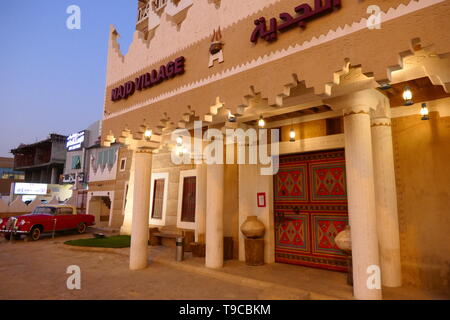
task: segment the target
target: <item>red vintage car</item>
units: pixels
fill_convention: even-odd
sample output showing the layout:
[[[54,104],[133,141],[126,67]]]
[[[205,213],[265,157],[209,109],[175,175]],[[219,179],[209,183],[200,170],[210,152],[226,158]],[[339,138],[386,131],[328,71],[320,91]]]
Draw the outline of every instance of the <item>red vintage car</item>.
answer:
[[[83,214],[77,214],[75,207],[68,205],[42,205],[35,208],[31,214],[27,214],[16,217],[4,218],[0,218],[0,234],[4,234],[5,238],[9,240],[11,235],[17,238],[24,234],[28,236],[32,241],[38,241],[43,233],[52,233],[60,231],[74,230],[80,234],[84,233],[87,229],[87,227],[95,224],[95,218],[93,215]]]

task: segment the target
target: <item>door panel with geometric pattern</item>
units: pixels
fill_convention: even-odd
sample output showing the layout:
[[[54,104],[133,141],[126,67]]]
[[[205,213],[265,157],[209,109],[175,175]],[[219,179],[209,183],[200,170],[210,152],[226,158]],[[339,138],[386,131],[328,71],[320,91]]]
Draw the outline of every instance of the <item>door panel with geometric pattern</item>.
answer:
[[[280,262],[343,271],[347,271],[346,256],[336,245],[334,241],[335,236],[348,225],[348,218],[344,150],[330,151],[281,156],[279,171],[274,178],[275,244],[275,261]]]

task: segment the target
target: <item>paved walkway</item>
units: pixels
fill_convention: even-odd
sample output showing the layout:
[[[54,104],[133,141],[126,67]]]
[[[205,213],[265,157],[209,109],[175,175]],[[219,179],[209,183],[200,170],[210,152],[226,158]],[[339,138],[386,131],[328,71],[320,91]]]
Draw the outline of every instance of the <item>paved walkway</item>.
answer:
[[[92,300],[99,299],[182,299],[259,299],[259,290],[248,287],[236,285],[209,277],[181,271],[156,262],[152,263],[151,267],[141,271],[128,271],[128,260],[126,256],[116,254],[75,251],[58,248],[65,241],[77,236],[60,236],[54,241],[50,239],[44,239],[38,242],[25,242],[7,243],[4,239],[0,240],[0,300],[11,299],[84,299]],[[81,290],[68,290],[66,284],[67,279],[66,268],[71,265],[78,265],[81,269]]]
[[[65,235],[52,239],[46,238],[36,242],[19,241],[10,243],[3,239],[0,240],[0,299],[204,299],[296,299],[352,299],[352,288],[346,284],[346,275],[342,273],[283,264],[273,264],[257,267],[250,267],[239,261],[226,261],[224,268],[219,270],[204,268],[204,258],[193,258],[187,252],[185,262],[176,262],[174,258],[175,248],[165,247],[149,247],[150,265],[146,270],[132,272],[128,270],[128,261],[129,249],[90,249],[66,246],[62,243],[68,239],[91,237],[93,235]],[[422,299],[441,298],[408,288],[384,290],[384,296],[388,299]],[[81,290],[68,290],[66,284],[67,279],[66,268],[70,265],[78,265],[81,269]]]

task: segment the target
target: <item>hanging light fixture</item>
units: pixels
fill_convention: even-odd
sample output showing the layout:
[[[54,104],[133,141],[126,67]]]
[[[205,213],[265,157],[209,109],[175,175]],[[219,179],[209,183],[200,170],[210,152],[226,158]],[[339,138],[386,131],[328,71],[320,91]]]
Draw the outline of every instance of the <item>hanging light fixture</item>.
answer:
[[[404,105],[407,106],[414,104],[412,99],[413,97],[411,89],[409,86],[405,86],[404,89],[403,94],[403,98],[405,102]]]
[[[295,131],[293,127],[292,126],[289,134],[290,140],[288,141],[292,142],[295,142],[296,135]]]
[[[231,113],[231,111],[228,111],[228,121],[231,122],[236,122],[236,116]]]
[[[265,126],[265,121],[262,115],[261,115],[258,121],[258,125],[260,128],[264,128]]]
[[[423,103],[421,108],[420,113],[422,116],[421,120],[429,120],[429,111],[426,103]]]
[[[176,151],[179,157],[183,156],[186,153],[187,149],[183,144],[183,136],[178,136],[176,139]]]
[[[148,129],[144,132],[144,135],[147,140],[151,138],[152,134],[152,130]]]
[[[178,136],[176,139],[176,142],[177,146],[181,147],[183,144],[183,138],[182,136]]]

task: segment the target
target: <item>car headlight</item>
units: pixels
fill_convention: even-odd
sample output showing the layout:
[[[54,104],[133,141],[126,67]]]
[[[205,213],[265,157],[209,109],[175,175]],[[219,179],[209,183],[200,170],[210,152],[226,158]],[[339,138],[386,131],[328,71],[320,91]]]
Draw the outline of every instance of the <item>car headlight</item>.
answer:
[[[19,223],[20,226],[22,226],[27,222],[25,220],[21,220]]]

